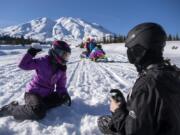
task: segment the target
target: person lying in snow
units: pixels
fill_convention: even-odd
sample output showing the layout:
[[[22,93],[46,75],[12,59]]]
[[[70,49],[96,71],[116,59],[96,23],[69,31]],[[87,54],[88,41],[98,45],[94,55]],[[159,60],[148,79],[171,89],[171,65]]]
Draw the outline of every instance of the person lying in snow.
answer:
[[[101,45],[97,45],[92,51],[90,54],[89,58],[94,61],[97,61],[95,60],[99,59],[105,58],[105,52],[103,50]]]
[[[9,116],[14,116],[15,119],[23,120],[28,119],[36,120],[44,118],[48,109],[59,106],[63,104],[65,104],[69,106],[71,105],[71,99],[67,91],[66,84],[66,71],[67,67],[66,64],[71,53],[71,50],[69,46],[66,42],[62,41],[54,41],[50,50],[49,49],[49,54],[39,58],[33,58],[35,57],[37,53],[41,51],[41,48],[36,47],[38,46],[37,44],[33,44],[31,48],[29,48],[27,52],[23,57],[19,64],[19,67],[24,70],[35,70],[35,74],[30,82],[28,83],[24,97],[25,101],[25,105],[19,105],[17,101],[14,101],[0,109],[0,117]]]

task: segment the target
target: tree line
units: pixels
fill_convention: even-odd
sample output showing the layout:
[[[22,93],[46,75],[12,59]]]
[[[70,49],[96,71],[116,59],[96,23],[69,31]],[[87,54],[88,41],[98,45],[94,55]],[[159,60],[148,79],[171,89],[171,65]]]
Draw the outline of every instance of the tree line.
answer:
[[[99,39],[97,39],[97,43],[101,43],[105,44],[112,43],[124,43],[126,39],[126,36],[122,35],[112,35],[108,36],[105,36]],[[169,34],[168,33],[167,38],[166,40],[169,41],[180,41],[180,38],[178,34],[174,35]]]
[[[105,44],[112,43],[121,43],[125,42],[126,38],[126,36],[120,35],[108,35],[110,36],[105,36],[99,39],[97,39],[97,43],[101,43]]]
[[[23,45],[21,46],[28,44],[30,44],[35,42],[44,43],[37,40],[29,38],[27,39],[22,36],[20,37],[13,37],[6,35],[2,35],[4,36],[0,36],[0,45],[7,45],[5,44],[12,45]]]
[[[167,41],[180,41],[180,38],[178,34],[174,35],[169,34],[167,37]]]
[[[27,39],[22,36],[20,37],[13,37],[6,35],[2,35],[4,36],[0,36],[0,45],[4,44],[19,45],[19,44],[21,45],[30,44],[34,42],[38,42],[42,44],[44,44],[47,42],[41,42],[37,40],[29,38]],[[98,44],[99,43],[107,44],[112,43],[124,43],[126,39],[126,36],[122,35],[115,35],[117,34],[114,35],[106,36],[99,38],[96,40]],[[178,34],[174,35],[169,34],[167,37],[167,41],[180,41],[180,38]]]

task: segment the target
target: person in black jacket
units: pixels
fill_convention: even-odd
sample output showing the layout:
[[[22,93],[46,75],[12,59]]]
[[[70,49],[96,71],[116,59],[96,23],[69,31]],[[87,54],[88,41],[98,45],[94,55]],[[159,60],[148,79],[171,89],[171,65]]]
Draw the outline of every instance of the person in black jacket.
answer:
[[[98,119],[98,125],[101,132],[105,134],[132,135],[180,135],[180,69],[173,65],[171,65],[169,61],[163,59],[163,51],[165,44],[166,38],[166,34],[163,28],[159,24],[153,23],[143,23],[134,27],[128,34],[125,45],[127,48],[127,55],[130,63],[135,65],[139,74],[139,77],[136,81],[130,93],[127,98],[127,102],[123,101],[114,102],[111,101],[110,109],[112,113],[112,116],[103,116]],[[123,107],[120,105],[122,104],[126,105]]]

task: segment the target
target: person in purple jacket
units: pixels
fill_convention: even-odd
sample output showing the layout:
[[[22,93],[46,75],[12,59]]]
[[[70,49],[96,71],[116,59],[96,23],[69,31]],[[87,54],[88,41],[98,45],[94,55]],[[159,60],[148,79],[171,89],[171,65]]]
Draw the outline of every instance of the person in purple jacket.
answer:
[[[97,45],[92,51],[90,54],[89,58],[93,61],[97,61],[98,59],[105,58],[105,54],[104,50],[103,50],[101,45]]]
[[[44,118],[46,114],[47,110],[51,109],[51,108],[59,106],[63,104],[65,104],[69,106],[71,105],[71,99],[67,91],[66,84],[67,77],[66,76],[66,71],[67,67],[66,64],[71,53],[71,50],[69,46],[66,42],[62,41],[54,41],[50,50],[49,49],[49,54],[39,58],[35,58],[36,54],[42,50],[40,49],[32,46],[23,57],[19,64],[19,67],[24,70],[35,70],[35,73],[32,79],[27,85],[27,86],[24,98],[25,100],[25,105],[19,105],[18,102],[14,101],[0,109],[0,117],[9,116],[14,116],[14,118],[22,120],[28,119],[37,120]]]

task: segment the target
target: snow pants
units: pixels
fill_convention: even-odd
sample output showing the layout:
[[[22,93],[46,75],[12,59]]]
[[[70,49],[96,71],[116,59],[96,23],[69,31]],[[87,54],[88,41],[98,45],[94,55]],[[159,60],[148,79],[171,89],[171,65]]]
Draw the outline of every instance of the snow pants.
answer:
[[[25,98],[25,105],[11,105],[11,103],[8,107],[8,111],[9,115],[15,116],[13,117],[16,119],[23,120],[27,119],[38,120],[44,118],[46,114],[46,111],[54,107],[56,107],[62,104],[62,100],[61,100],[56,92],[54,92],[54,93],[44,98],[41,97],[35,94],[29,93],[25,93],[24,100]]]

